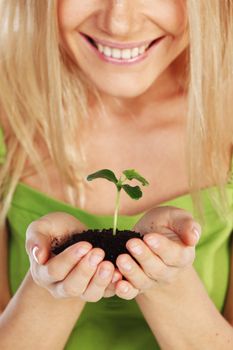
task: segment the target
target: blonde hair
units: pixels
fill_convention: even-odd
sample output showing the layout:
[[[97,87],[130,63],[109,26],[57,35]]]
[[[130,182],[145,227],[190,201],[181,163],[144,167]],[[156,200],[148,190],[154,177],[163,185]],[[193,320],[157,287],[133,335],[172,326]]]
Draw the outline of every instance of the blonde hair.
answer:
[[[96,88],[88,81],[76,65],[59,44],[59,29],[57,19],[57,1],[35,1],[30,0],[18,1],[0,0],[0,98],[1,112],[6,116],[10,132],[7,141],[8,149],[5,162],[0,169],[0,188],[1,204],[0,223],[4,222],[16,187],[22,176],[26,159],[29,158],[40,175],[46,163],[36,149],[36,143],[39,139],[43,141],[67,188],[68,197],[71,204],[83,203],[84,198],[85,154],[82,150],[82,138],[85,133],[85,122],[88,118],[88,104],[91,97],[99,98]],[[187,160],[190,182],[190,191],[196,207],[201,214],[202,208],[199,193],[203,172],[207,179],[212,179],[219,187],[219,193],[224,202],[227,202],[224,190],[225,179],[224,172],[218,170],[223,168],[227,158],[226,146],[232,141],[233,129],[231,113],[233,51],[233,5],[231,0],[187,0],[190,39],[188,73],[189,80],[188,97],[189,102],[188,115],[187,146]],[[77,143],[81,152],[77,155]],[[225,204],[224,213],[228,210]]]

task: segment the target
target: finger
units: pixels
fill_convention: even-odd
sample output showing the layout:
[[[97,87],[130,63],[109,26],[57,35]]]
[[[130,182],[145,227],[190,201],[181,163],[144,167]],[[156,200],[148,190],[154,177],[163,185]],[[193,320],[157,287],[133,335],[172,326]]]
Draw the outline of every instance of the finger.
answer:
[[[130,239],[126,244],[127,249],[130,251],[133,256],[138,262],[140,269],[138,272],[136,269],[129,274],[127,274],[127,278],[134,286],[140,290],[149,289],[154,286],[155,282],[162,282],[160,281],[170,282],[178,269],[173,266],[167,266],[158,255],[153,253],[153,252],[144,242],[139,239]],[[147,276],[148,280],[144,279],[143,281],[139,274],[141,270],[141,272]]]
[[[92,249],[92,245],[87,242],[79,242],[65,249],[64,251],[50,259],[48,262],[41,266],[36,264],[33,266],[34,272],[34,276],[39,280],[43,281],[45,286],[46,285],[64,280],[69,273],[86,254]]]
[[[91,302],[96,302],[100,300],[103,296],[105,290],[111,281],[114,271],[114,266],[111,262],[107,261],[105,261],[100,264],[99,265],[96,272],[86,289],[82,295],[82,299]]]
[[[187,217],[187,212],[183,210],[179,210],[175,211],[171,210],[170,213],[170,218],[168,222],[168,227],[176,233],[186,245],[193,246],[195,246],[199,240],[201,233],[201,228],[200,224],[195,221],[192,217]]]
[[[86,226],[76,219],[76,218],[69,214],[61,212],[53,212],[55,213],[50,213],[32,222],[28,227],[26,231],[26,239],[25,248],[30,258],[31,255],[39,264],[44,264],[49,258],[51,254],[50,252],[51,244],[52,239],[55,237],[59,240],[74,232],[81,232]]]
[[[115,294],[115,284],[110,283],[106,289],[105,290],[103,296],[104,298],[108,298],[114,296]]]
[[[111,283],[110,283],[106,289],[105,290],[103,296],[103,298],[107,298],[111,297],[115,295],[115,285]]]
[[[36,234],[32,233],[31,231],[33,230],[31,226],[29,226],[26,233],[28,237],[26,241],[25,247],[26,251],[29,256],[30,261],[33,260],[38,264],[44,264],[49,259],[50,255],[50,241],[49,237],[43,234],[37,232]]]
[[[86,289],[97,268],[98,264],[103,260],[105,254],[103,250],[99,248],[93,248],[76,266],[68,275],[65,280],[54,284],[54,292],[62,297],[73,296],[80,296]]]
[[[115,295],[115,290],[116,282],[120,280],[122,280],[122,275],[115,267],[115,271],[114,271],[112,279],[110,283],[105,290],[103,297],[108,298]]]
[[[120,271],[125,277],[132,285],[134,288],[141,289],[148,289],[152,287],[153,282],[148,275],[145,274],[145,273],[139,265],[134,261],[130,255],[126,254],[122,254],[117,257],[116,263]],[[161,260],[158,258],[156,259],[160,260],[160,264],[162,264]],[[155,260],[153,260],[153,263],[155,263]],[[117,286],[118,284],[120,282],[117,282]],[[151,251],[151,255],[153,254]]]
[[[122,275],[119,270],[115,268],[115,269],[111,282],[112,283],[114,284],[115,283],[121,279],[122,279]]]
[[[139,290],[138,289],[133,287],[132,284],[127,281],[123,280],[125,281],[121,281],[117,282],[115,294],[119,297],[123,299],[129,300],[133,299],[139,294]]]
[[[173,241],[165,236],[158,234],[151,233],[144,235],[143,240],[145,242],[149,249],[151,249],[153,253],[160,257],[161,260],[168,266],[180,268],[190,265],[194,262],[195,256],[195,248],[191,246],[188,246],[181,241]],[[132,250],[129,243],[129,250],[132,251]],[[140,242],[138,242],[138,245],[143,244]],[[140,264],[140,256],[138,260]]]

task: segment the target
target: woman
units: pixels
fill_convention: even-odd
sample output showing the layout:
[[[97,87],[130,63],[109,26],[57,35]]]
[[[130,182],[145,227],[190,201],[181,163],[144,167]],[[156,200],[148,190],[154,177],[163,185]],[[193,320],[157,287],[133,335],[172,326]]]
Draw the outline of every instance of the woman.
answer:
[[[110,1],[92,0],[28,1],[1,1],[1,31],[0,90],[2,135],[1,158],[2,229],[1,238],[1,304],[0,345],[1,349],[31,349],[39,345],[40,349],[180,349],[231,349],[233,344],[233,295],[231,252],[233,197],[233,186],[231,165],[233,128],[231,114],[233,46],[233,1],[201,0]],[[50,257],[51,238],[81,230],[85,227],[100,228],[111,225],[114,202],[114,190],[105,181],[87,185],[85,176],[101,168],[110,168],[117,174],[128,168],[135,168],[147,178],[150,184],[140,201],[134,203],[125,196],[121,201],[119,227],[138,230],[144,235],[143,242],[136,239],[128,240],[127,246],[137,261],[132,260],[128,254],[119,255],[116,270],[110,262],[104,260],[104,251],[85,242],[75,244],[56,257]]]

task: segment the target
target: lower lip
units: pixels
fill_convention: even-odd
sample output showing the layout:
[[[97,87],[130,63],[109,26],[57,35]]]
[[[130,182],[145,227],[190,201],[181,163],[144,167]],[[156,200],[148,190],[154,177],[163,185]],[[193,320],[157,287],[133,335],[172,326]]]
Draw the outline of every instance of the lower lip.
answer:
[[[145,60],[148,56],[151,53],[156,49],[158,45],[165,37],[160,37],[162,38],[157,39],[153,45],[142,54],[141,55],[134,58],[128,59],[118,59],[110,57],[107,57],[100,52],[95,46],[91,44],[87,38],[86,39],[85,35],[81,34],[81,36],[88,45],[88,46],[101,60],[112,64],[119,65],[133,65],[141,62]]]

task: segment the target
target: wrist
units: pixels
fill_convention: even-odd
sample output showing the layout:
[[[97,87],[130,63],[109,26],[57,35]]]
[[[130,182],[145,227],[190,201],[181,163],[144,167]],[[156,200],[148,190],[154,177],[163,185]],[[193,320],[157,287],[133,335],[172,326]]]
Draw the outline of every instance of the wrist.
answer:
[[[46,304],[48,304],[50,308],[51,308],[64,305],[64,307],[72,307],[73,309],[77,308],[78,309],[83,308],[86,302],[77,297],[69,298],[56,298],[45,288],[37,284],[36,283],[33,279],[30,270],[29,270],[23,283],[29,288],[27,288],[32,294],[32,296],[36,296],[36,299],[41,301]]]
[[[144,291],[136,297],[136,301],[138,301],[142,299],[153,300],[154,300],[156,295],[156,300],[160,300],[160,296],[164,298],[170,298],[174,299],[175,296],[183,295],[181,293],[185,286],[190,283],[193,278],[196,278],[196,272],[193,266],[192,265],[190,266],[185,268],[181,270],[174,280],[171,281],[166,283],[158,283],[153,289],[149,289]]]

